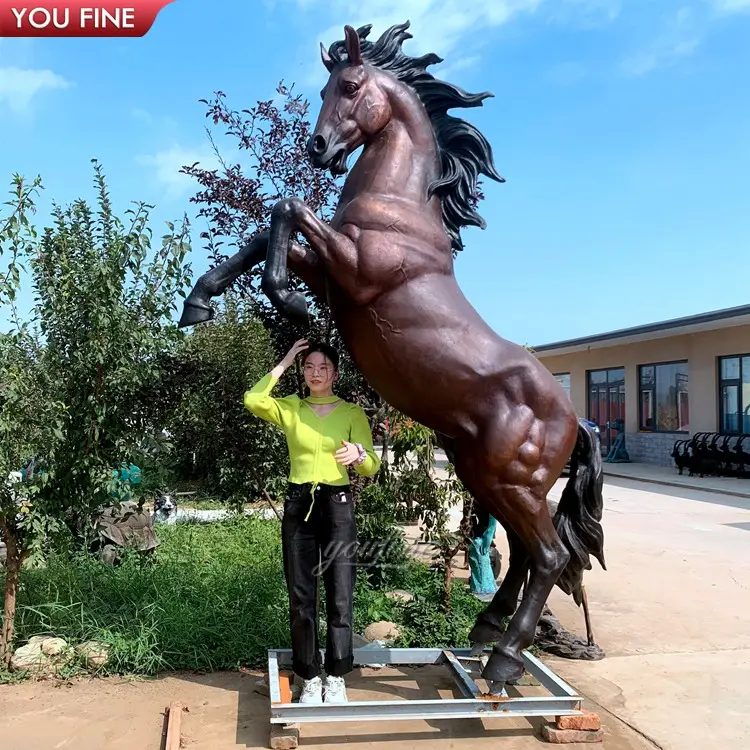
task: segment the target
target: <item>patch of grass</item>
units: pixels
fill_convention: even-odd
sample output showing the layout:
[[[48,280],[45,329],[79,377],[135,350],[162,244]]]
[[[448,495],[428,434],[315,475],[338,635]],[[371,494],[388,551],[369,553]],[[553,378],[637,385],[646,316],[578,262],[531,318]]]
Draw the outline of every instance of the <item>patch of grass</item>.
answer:
[[[159,528],[162,543],[153,559],[146,561],[134,554],[125,556],[122,565],[112,568],[86,555],[72,559],[52,558],[45,569],[25,571],[22,581],[17,619],[19,639],[50,633],[74,643],[97,639],[111,647],[109,671],[151,674],[167,669],[207,670],[261,665],[270,644],[286,645],[288,638],[286,589],[283,578],[278,523],[243,518],[205,525],[181,524]]]
[[[20,587],[17,617],[18,643],[36,635],[54,634],[74,645],[92,639],[110,646],[110,662],[102,672],[152,675],[164,670],[203,670],[265,667],[268,647],[289,648],[288,601],[283,573],[279,523],[275,520],[237,517],[220,523],[167,525],[158,529],[162,544],[150,560],[128,553],[119,567],[111,567],[90,556],[52,557],[44,568],[24,570]],[[399,645],[430,647],[463,645],[481,605],[459,582],[453,587],[450,616],[440,611],[442,576],[421,563],[410,561],[391,569],[387,576],[388,588],[374,587],[370,576],[360,572],[355,595],[355,631],[362,632],[369,623],[382,619],[394,621],[403,630]],[[387,590],[402,588],[415,594],[415,602],[403,603],[386,597]]]

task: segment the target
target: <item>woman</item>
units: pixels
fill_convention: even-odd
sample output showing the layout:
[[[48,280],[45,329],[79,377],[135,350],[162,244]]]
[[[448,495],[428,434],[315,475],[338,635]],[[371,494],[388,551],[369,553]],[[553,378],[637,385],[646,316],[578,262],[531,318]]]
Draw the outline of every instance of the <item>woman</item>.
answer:
[[[353,497],[349,487],[348,466],[363,476],[373,476],[381,466],[375,451],[367,417],[359,406],[345,402],[333,394],[332,386],[338,378],[339,357],[335,349],[324,344],[311,345],[300,339],[278,365],[244,396],[244,405],[255,415],[280,427],[285,432],[291,465],[282,526],[284,567],[290,601],[290,621],[294,670],[304,681],[300,703],[319,703],[323,701],[317,607],[318,597],[318,578],[322,575],[326,592],[327,638],[324,663],[326,704],[346,702],[344,676],[353,669],[352,621],[355,578],[356,532]],[[273,399],[271,392],[282,375],[304,351],[304,376],[310,395],[302,400],[296,395]]]

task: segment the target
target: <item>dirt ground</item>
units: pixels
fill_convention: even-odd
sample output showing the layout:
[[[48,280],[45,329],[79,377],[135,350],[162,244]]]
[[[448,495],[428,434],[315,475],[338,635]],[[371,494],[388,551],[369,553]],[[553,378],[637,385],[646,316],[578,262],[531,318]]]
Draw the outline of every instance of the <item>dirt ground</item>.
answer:
[[[179,674],[151,680],[87,679],[68,682],[30,682],[0,688],[0,749],[11,750],[162,750],[166,727],[165,710],[171,701],[179,700],[189,708],[182,716],[183,747],[195,750],[228,750],[269,747],[269,699],[253,691],[258,675],[246,673],[219,673],[208,675]],[[353,750],[421,748],[428,750],[448,750],[471,743],[472,750],[502,746],[503,750],[521,750],[547,746],[538,736],[543,719],[486,720],[464,719],[460,720],[375,722],[359,726],[353,722],[302,725],[300,746],[325,750],[347,746]],[[444,668],[431,666],[413,669],[358,669],[349,681],[351,700],[383,700],[398,697],[461,697],[453,690],[453,681]],[[641,750],[655,747],[591,702],[586,707],[600,712],[605,726],[605,750]]]

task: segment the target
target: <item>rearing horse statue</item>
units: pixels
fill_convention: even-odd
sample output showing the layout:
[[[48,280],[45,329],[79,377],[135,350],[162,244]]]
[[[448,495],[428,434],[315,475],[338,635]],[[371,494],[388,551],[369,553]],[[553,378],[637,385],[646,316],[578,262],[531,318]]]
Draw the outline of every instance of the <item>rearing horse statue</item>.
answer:
[[[345,27],[345,39],[320,52],[330,76],[322,94],[322,108],[307,150],[314,166],[344,175],[350,153],[363,147],[344,184],[337,210],[330,224],[324,223],[301,199],[287,198],[273,208],[269,231],[255,236],[241,251],[200,278],[185,303],[181,327],[211,319],[210,297],[220,295],[238,276],[265,259],[261,287],[276,309],[303,326],[308,323],[305,295],[288,289],[288,267],[306,282],[313,293],[324,298],[357,368],[383,399],[397,409],[436,432],[464,487],[506,528],[510,549],[509,568],[493,600],[478,617],[469,638],[479,648],[495,644],[482,675],[495,693],[524,674],[522,650],[531,645],[542,609],[555,583],[580,604],[580,583],[593,555],[604,569],[602,517],[602,460],[596,436],[576,415],[570,400],[546,368],[524,348],[501,338],[487,325],[462,293],[454,274],[453,251],[461,248],[460,228],[486,225],[476,211],[476,185],[479,174],[504,182],[495,169],[490,145],[474,126],[447,113],[450,109],[480,106],[490,93],[470,94],[429,74],[426,68],[442,60],[432,53],[415,59],[402,53],[402,43],[409,38],[409,22],[391,27],[375,43],[367,40],[371,27]],[[571,475],[553,519],[545,498],[571,457]],[[294,240],[296,232],[306,239],[309,249]],[[512,615],[507,630],[502,620]]]

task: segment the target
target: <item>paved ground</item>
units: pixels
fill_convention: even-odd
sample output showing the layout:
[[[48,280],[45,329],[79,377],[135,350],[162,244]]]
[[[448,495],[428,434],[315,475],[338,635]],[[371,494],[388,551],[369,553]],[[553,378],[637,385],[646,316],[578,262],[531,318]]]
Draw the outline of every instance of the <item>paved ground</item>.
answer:
[[[608,657],[597,663],[553,661],[553,666],[564,678],[654,740],[661,748],[679,750],[743,747],[750,739],[750,589],[750,500],[689,489],[650,486],[640,482],[608,477],[605,487],[605,525],[608,573],[596,568],[587,574],[586,585],[597,639]],[[582,616],[570,599],[556,589],[550,601],[553,610],[567,627],[583,633]]]
[[[607,476],[631,479],[642,479],[654,484],[672,486],[684,489],[696,489],[719,494],[742,497],[750,499],[750,480],[741,478],[708,476],[702,477],[697,476],[690,477],[686,470],[681,476],[675,468],[638,463],[610,464],[604,463],[604,471]]]

